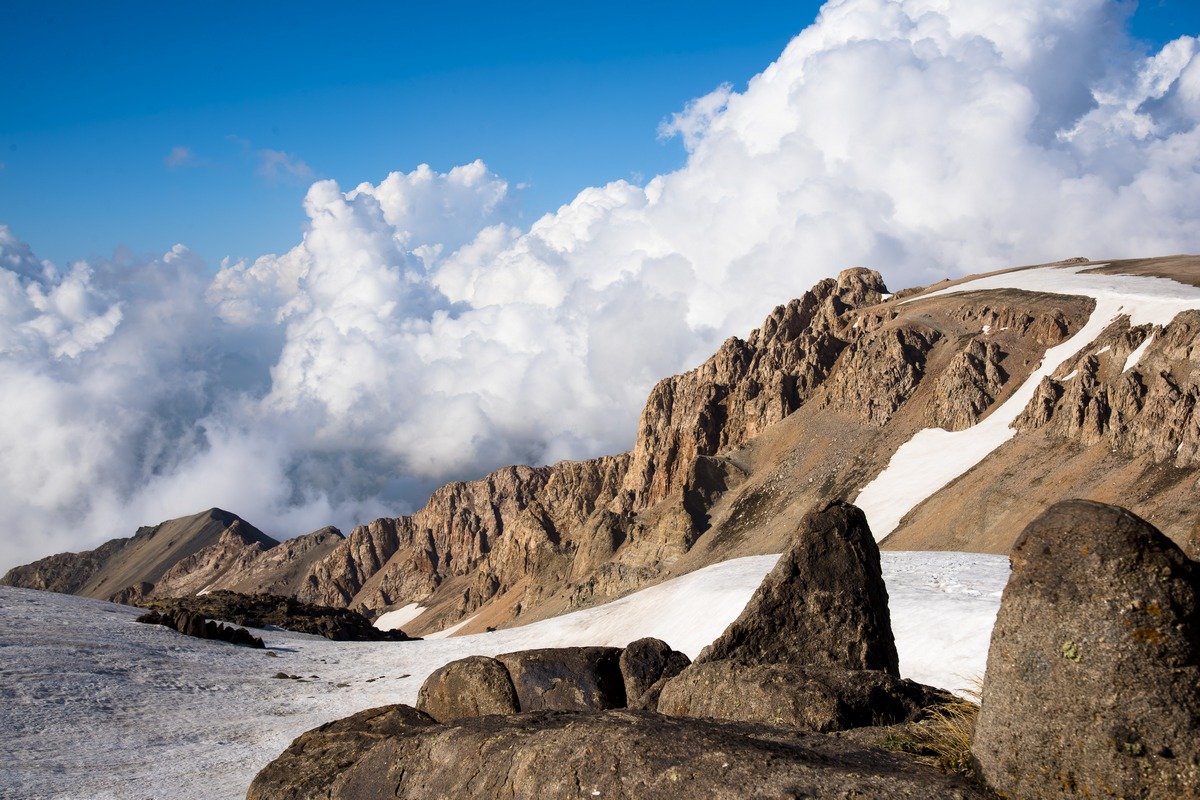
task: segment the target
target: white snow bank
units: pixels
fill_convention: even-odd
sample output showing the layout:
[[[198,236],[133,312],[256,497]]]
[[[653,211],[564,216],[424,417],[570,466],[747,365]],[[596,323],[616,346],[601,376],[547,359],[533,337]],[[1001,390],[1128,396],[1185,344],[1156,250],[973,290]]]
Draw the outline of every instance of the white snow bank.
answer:
[[[262,631],[268,652],[183,637],[163,627],[136,624],[136,609],[71,596],[0,587],[0,749],[0,795],[5,797],[107,800],[114,798],[231,798],[243,796],[255,773],[303,731],[366,708],[397,702],[413,703],[421,683],[432,670],[454,659],[538,647],[606,644],[620,646],[643,636],[657,636],[693,656],[735,618],[777,557],[763,556],[724,562],[656,586],[609,604],[511,630],[441,640],[395,643],[347,643],[280,631]],[[952,553],[883,553],[902,672],[908,677],[949,688],[962,688],[983,673],[989,636],[1008,569],[1005,557]],[[305,680],[272,677],[279,671]]]
[[[1149,323],[1166,325],[1183,310],[1200,308],[1200,288],[1161,278],[1081,273],[1095,265],[1073,268],[1040,268],[989,276],[931,293],[912,300],[970,291],[1007,288],[1093,297],[1096,306],[1086,325],[1068,340],[1048,350],[1039,366],[1008,400],[977,425],[955,433],[936,428],[922,430],[896,451],[886,468],[861,490],[854,503],[863,510],[876,537],[881,540],[897,528],[903,516],[944,486],[957,479],[1016,434],[1011,426],[1032,398],[1041,380],[1093,342],[1107,326],[1121,315],[1128,315],[1133,326]]]
[[[398,629],[424,612],[425,608],[415,603],[411,603],[403,607],[380,615],[374,622],[374,627],[380,630],[389,631]]]
[[[1150,345],[1155,337],[1152,332],[1142,344],[1130,353],[1125,362],[1122,372],[1125,373],[1138,364],[1143,354]]]

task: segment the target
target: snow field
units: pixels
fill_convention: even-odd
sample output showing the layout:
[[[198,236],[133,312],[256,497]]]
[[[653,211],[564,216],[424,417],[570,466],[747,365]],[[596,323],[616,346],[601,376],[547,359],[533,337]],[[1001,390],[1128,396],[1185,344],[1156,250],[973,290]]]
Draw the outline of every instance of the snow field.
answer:
[[[623,645],[642,636],[658,636],[693,657],[738,615],[777,555],[731,560],[663,583],[608,604],[510,630],[417,642],[337,643],[317,637],[275,630],[259,631],[270,649],[263,651],[185,637],[163,627],[135,623],[139,610],[72,596],[0,587],[0,743],[8,757],[0,761],[0,798],[15,800],[217,799],[243,797],[253,775],[303,731],[369,707],[400,702],[413,704],[422,681],[437,667],[458,658],[540,647],[583,645]],[[984,671],[988,641],[1008,571],[1007,558],[963,553],[883,553],[883,568],[903,675],[954,690],[968,688]],[[273,677],[280,672],[302,679]]]

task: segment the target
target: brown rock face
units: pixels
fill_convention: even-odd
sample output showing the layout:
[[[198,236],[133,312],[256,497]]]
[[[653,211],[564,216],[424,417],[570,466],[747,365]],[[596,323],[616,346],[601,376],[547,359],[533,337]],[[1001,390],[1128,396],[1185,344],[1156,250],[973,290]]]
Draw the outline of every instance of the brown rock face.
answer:
[[[625,707],[626,702],[623,677],[619,667],[620,649],[609,647],[572,647],[529,650],[499,655],[495,658],[506,668],[516,691],[520,711],[560,710],[565,711],[601,710]]]
[[[653,388],[643,412],[624,485],[622,508],[637,511],[655,505],[683,485],[696,457],[714,455],[720,450],[740,444],[788,415],[813,395],[851,339],[857,338],[859,331],[851,327],[846,311],[878,303],[887,290],[878,272],[859,268],[842,271],[837,280],[825,279],[798,299],[777,308],[746,341],[730,338],[710,360],[691,372],[663,380]]]
[[[424,713],[403,704],[370,709],[316,728],[301,735],[278,757],[258,773],[247,794],[247,800],[308,800],[330,796],[331,787],[344,770],[371,748],[389,737],[405,735],[418,728],[434,725],[434,720]]]
[[[1008,374],[1000,364],[1005,355],[996,342],[987,342],[974,337],[942,373],[937,382],[936,401],[933,411],[932,425],[952,431],[963,430],[977,423],[986,410],[992,406],[1008,379]]]
[[[697,664],[665,683],[658,701],[657,711],[672,716],[698,717],[786,726],[821,732],[837,731],[872,725],[888,725],[902,722],[921,709],[948,701],[950,695],[877,670],[849,670],[833,668],[807,668],[781,664],[745,664],[724,660]]]
[[[1067,501],[1054,505],[1025,529],[1012,552],[1013,574],[1005,590],[991,643],[981,709],[972,750],[988,783],[1007,796],[1025,798],[1098,797],[1182,798],[1200,796],[1200,567],[1148,523],[1118,507],[1083,501]]]
[[[941,337],[937,331],[914,326],[910,328],[884,328],[870,333],[859,339],[839,362],[837,368],[825,385],[824,403],[859,415],[864,421],[876,426],[884,426],[896,411],[914,392],[925,373],[926,356]]]
[[[254,779],[247,800],[291,800],[298,797],[344,800],[387,797],[408,800],[505,797],[516,800],[577,797],[626,798],[630,800],[676,800],[681,796],[736,800],[748,797],[907,798],[984,798],[984,792],[905,758],[814,733],[806,735],[763,726],[669,718],[646,712],[610,711],[598,713],[540,713],[476,718],[449,725],[404,727],[369,749],[363,745],[350,755],[335,743],[326,747],[322,728],[305,735]],[[317,764],[297,763],[295,753],[302,748],[328,754]]]
[[[431,673],[422,686],[418,695],[417,708],[440,722],[448,722],[465,718],[497,714],[517,713],[520,709],[516,692],[506,667],[496,659],[480,656],[473,656],[448,663]]]
[[[1020,429],[1046,428],[1061,436],[1088,445],[1103,442],[1126,455],[1150,454],[1155,461],[1170,463],[1177,467],[1200,467],[1200,311],[1184,311],[1164,328],[1145,326],[1130,329],[1127,318],[1114,325],[1060,377],[1046,377],[1016,425]],[[1144,345],[1140,358],[1126,369],[1127,358]]]
[[[702,650],[695,663],[731,659],[750,664],[786,664],[800,667],[825,666],[856,670],[879,670],[898,676],[899,671],[878,547],[861,511],[852,505],[837,503],[804,516],[791,546],[756,591],[741,614],[714,643]]]

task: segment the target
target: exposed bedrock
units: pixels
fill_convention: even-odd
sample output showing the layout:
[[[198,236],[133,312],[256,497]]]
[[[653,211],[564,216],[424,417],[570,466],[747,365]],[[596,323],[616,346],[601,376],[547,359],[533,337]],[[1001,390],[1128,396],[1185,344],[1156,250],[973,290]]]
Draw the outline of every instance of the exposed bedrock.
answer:
[[[988,795],[966,783],[899,755],[868,749],[844,740],[767,726],[668,717],[648,712],[618,710],[602,712],[548,712],[472,718],[446,725],[427,725],[423,719],[395,726],[372,747],[375,730],[345,721],[305,734],[253,780],[247,800],[403,798],[413,800],[455,798],[626,798],[630,800],[676,800],[681,796],[732,800],[750,797],[980,798]],[[363,713],[397,718],[413,710],[396,707]]]

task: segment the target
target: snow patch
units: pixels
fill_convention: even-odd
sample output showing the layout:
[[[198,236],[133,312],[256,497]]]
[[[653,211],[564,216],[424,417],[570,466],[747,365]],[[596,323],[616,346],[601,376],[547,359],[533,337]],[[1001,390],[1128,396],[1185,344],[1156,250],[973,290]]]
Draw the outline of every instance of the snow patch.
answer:
[[[1155,334],[1151,333],[1143,343],[1130,353],[1125,362],[1122,373],[1128,372],[1132,368],[1137,365],[1145,351],[1153,341]]]
[[[403,607],[380,615],[374,622],[374,627],[383,631],[389,631],[398,629],[424,612],[426,609],[416,603],[411,603]]]

